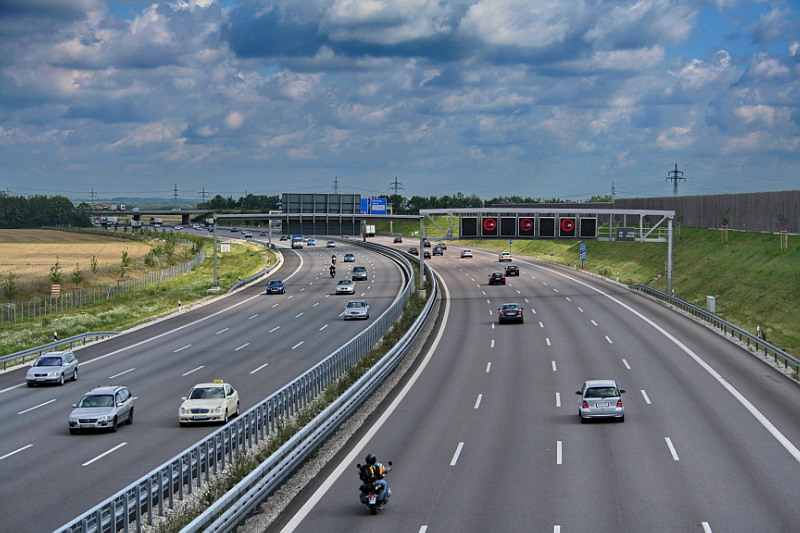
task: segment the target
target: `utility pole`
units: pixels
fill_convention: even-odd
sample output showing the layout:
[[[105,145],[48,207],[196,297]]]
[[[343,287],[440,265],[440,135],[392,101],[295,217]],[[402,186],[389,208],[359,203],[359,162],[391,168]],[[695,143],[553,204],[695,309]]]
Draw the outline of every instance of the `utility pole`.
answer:
[[[399,195],[399,191],[405,189],[402,187],[402,183],[398,182],[397,175],[392,183],[391,181],[389,188],[391,192],[395,195]],[[390,217],[390,234],[393,234],[393,221]],[[393,204],[390,204],[389,209],[390,207],[390,216],[393,215]]]
[[[174,187],[173,194],[174,206],[177,210],[178,206],[177,204],[178,200],[178,192],[177,185],[175,182]]]
[[[335,178],[333,186],[333,193],[335,194],[339,194],[339,189],[338,176],[335,176]]]
[[[676,163],[674,171],[670,171],[666,180],[669,181],[673,181],[673,196],[678,196],[678,185],[679,181],[685,181],[685,177],[683,177],[683,171],[679,171]]]
[[[202,202],[205,202],[209,193],[207,193],[204,188],[200,191],[199,195]]]
[[[90,194],[90,204],[94,204],[95,203],[97,192],[96,194],[94,190],[92,187]]]

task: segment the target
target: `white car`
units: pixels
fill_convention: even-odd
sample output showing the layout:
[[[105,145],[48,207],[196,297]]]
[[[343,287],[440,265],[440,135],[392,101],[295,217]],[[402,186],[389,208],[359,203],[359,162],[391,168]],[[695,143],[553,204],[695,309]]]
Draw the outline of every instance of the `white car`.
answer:
[[[462,249],[460,256],[462,258],[472,258],[473,256],[473,254],[471,250],[467,249],[463,250]]]
[[[240,408],[239,396],[237,391],[229,384],[221,380],[215,380],[210,383],[201,383],[194,386],[188,396],[182,398],[183,402],[179,410],[179,422],[182,427],[192,423],[217,422],[227,423],[230,417],[238,416]]]
[[[355,285],[353,281],[348,279],[344,279],[339,281],[336,286],[335,294],[354,294],[355,290]]]
[[[364,300],[355,300],[353,301],[349,301],[344,311],[344,320],[353,319],[369,319],[369,307]]]
[[[512,254],[509,252],[501,252],[499,255],[498,261],[501,262],[508,261],[512,261]]]
[[[335,248],[336,246],[336,245],[335,241],[327,241],[326,246],[329,248]]]

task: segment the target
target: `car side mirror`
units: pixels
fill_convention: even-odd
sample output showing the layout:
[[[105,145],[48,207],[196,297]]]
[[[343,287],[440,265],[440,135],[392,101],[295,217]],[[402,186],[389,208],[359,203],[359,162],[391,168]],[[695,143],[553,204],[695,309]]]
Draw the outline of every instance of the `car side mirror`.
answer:
[[[580,395],[581,395],[581,392],[580,391],[576,391],[575,394]]]
[[[183,401],[186,401],[187,399],[187,397],[181,397],[182,402]]]
[[[619,392],[621,394],[627,392],[623,389],[620,389]]]
[[[392,461],[389,461],[388,464],[388,466],[392,466],[393,465]]]
[[[75,403],[73,403],[72,406],[73,408],[77,408],[77,404]]]
[[[357,469],[361,469],[362,465],[360,463],[356,465]]]

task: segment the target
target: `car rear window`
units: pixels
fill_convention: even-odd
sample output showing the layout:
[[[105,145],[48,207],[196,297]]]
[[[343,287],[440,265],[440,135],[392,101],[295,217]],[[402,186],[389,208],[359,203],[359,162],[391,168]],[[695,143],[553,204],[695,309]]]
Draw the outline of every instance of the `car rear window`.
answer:
[[[592,388],[588,388],[585,393],[583,397],[590,398],[599,398],[614,397],[618,396],[616,388],[612,387],[596,387]]]

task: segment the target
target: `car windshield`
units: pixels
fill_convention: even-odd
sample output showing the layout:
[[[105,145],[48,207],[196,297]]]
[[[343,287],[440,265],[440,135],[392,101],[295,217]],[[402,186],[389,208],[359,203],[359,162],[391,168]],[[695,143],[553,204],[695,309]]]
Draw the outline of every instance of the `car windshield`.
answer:
[[[360,308],[365,306],[364,302],[349,302],[347,305],[348,308]]]
[[[348,285],[352,284],[352,281],[350,280],[342,280],[338,282],[340,283],[338,284],[343,285]]]
[[[356,266],[358,267],[354,267],[353,270],[354,272],[358,272],[365,271],[366,269],[365,267],[361,266]]]
[[[112,395],[88,395],[83,398],[78,406],[82,408],[107,407],[114,407],[114,399]]]
[[[216,387],[208,387],[206,388],[193,388],[189,396],[189,399],[217,399],[224,398],[224,392],[222,388]]]
[[[58,357],[42,357],[36,362],[34,366],[62,366],[62,358]]]
[[[272,286],[280,286],[282,283],[282,281],[270,281],[269,285]]]
[[[588,388],[583,396],[586,398],[603,398],[616,397],[618,396],[617,389],[613,387],[595,387],[593,388]]]

